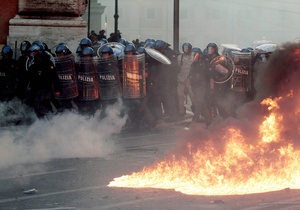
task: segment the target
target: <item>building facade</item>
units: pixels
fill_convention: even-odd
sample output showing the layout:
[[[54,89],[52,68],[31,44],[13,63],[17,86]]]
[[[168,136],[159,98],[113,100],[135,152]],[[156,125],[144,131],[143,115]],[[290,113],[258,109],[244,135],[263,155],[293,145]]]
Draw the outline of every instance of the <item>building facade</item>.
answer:
[[[188,41],[194,45],[203,48],[210,42],[214,42],[218,44],[227,43],[235,44],[242,48],[251,46],[254,41],[265,39],[272,41],[279,44],[285,42],[294,41],[300,37],[300,24],[298,24],[300,17],[300,2],[293,0],[277,0],[279,1],[266,0],[262,1],[258,0],[247,1],[249,0],[180,0],[180,47],[183,42]],[[165,40],[172,45],[173,41],[173,0],[166,0],[162,1],[156,0],[123,0],[119,1],[119,22],[118,27],[121,32],[123,37],[129,41],[138,38],[143,41],[148,38],[161,39]],[[98,24],[107,31],[107,34],[114,31],[114,25],[115,1],[111,0],[99,0],[97,1],[106,7],[103,15],[102,22]]]
[[[11,0],[9,1],[1,1],[0,14],[1,14],[0,23],[0,45],[3,45],[7,43],[7,38],[9,31],[9,20],[14,17],[17,13],[18,9],[18,0]]]
[[[218,44],[227,43],[235,44],[241,47],[247,47],[252,45],[255,40],[267,39],[279,44],[284,42],[300,40],[300,24],[298,23],[300,18],[300,2],[293,0],[279,0],[275,1],[269,0],[254,0],[250,1],[246,0],[180,0],[180,45],[184,42],[189,41],[195,46],[203,48],[210,42],[214,42]],[[158,0],[123,0],[119,2],[119,22],[118,27],[121,32],[123,37],[129,41],[136,39],[144,40],[148,38],[161,39],[173,44],[173,0],[166,0],[162,1]],[[114,31],[115,0],[91,0],[90,29],[97,32],[102,29],[106,29],[107,35]],[[15,17],[18,11],[18,0],[13,0],[9,1],[3,1],[0,10],[1,14],[0,23],[0,44],[6,44],[9,36],[9,21]],[[83,17],[87,22],[87,10]],[[10,34],[14,36],[19,34]],[[81,38],[79,36],[76,41]]]

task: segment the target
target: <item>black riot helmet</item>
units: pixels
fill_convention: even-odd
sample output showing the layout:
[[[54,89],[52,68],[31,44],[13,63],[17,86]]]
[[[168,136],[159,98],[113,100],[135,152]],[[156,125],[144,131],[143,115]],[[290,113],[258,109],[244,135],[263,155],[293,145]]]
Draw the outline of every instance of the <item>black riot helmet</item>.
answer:
[[[111,55],[113,54],[113,50],[112,47],[111,47],[107,45],[103,46],[100,50],[100,53],[102,54],[109,53],[107,54]]]
[[[81,46],[78,46],[76,50],[76,54],[77,54],[81,55],[82,51],[82,50]]]
[[[209,43],[206,48],[207,49],[207,53],[209,54],[213,54],[213,49],[215,53],[218,53],[218,48],[217,44],[213,43]]]
[[[145,43],[146,42],[143,41],[139,42],[138,47],[145,47]]]
[[[155,43],[156,40],[152,39],[153,38],[149,38],[145,40],[145,45],[146,45],[151,42]]]
[[[136,54],[136,50],[135,46],[131,43],[129,43],[125,46],[124,53],[126,54],[130,54],[135,55]]]
[[[192,52],[196,52],[202,55],[203,53],[201,49],[197,47],[193,47],[191,51]]]
[[[98,42],[100,45],[101,46],[107,43],[108,43],[107,39],[103,38],[98,41]]]
[[[166,49],[168,45],[167,44],[165,41],[161,40],[156,40],[154,45],[154,49],[160,51],[162,51]]]
[[[92,47],[92,41],[88,38],[85,38],[81,39],[79,46],[80,44],[81,48],[84,49],[86,47]]]
[[[31,43],[28,41],[22,41],[20,45],[21,56],[22,55],[27,55],[29,52],[30,46],[31,48]]]
[[[112,47],[108,45],[103,45],[105,46],[102,46],[97,54],[98,56],[106,59],[109,59],[110,56],[114,54],[114,51]]]
[[[117,42],[124,45],[125,47],[127,43],[127,42],[124,38],[119,38]]]
[[[31,56],[35,57],[41,55],[44,51],[44,46],[41,44],[37,42],[33,42],[33,43],[30,48],[29,51],[31,52]]]
[[[240,52],[244,52],[247,53],[251,52],[248,48],[244,48],[240,50]]]
[[[244,48],[239,51],[243,52],[247,52],[248,53],[253,51],[253,48],[249,47],[245,48]]]
[[[144,46],[147,47],[154,49],[155,43],[156,42],[146,42]]]
[[[85,57],[93,57],[94,55],[94,51],[92,47],[85,47],[82,52],[82,56]]]
[[[62,43],[60,43],[56,48],[55,52],[57,56],[58,55],[70,55],[71,53],[71,52],[69,48],[66,44]]]
[[[39,50],[42,51],[46,50],[45,49],[43,42],[40,41],[40,40],[36,40],[32,43],[31,48],[34,44],[35,45],[39,46]]]
[[[7,59],[11,59],[13,55],[13,52],[12,48],[8,45],[4,45],[1,51],[2,58]]]
[[[190,54],[190,53],[192,49],[192,44],[188,42],[186,42],[182,44],[182,51],[186,54]]]
[[[141,54],[146,54],[146,51],[144,47],[139,47],[137,50],[138,53]]]
[[[203,53],[201,49],[197,47],[193,47],[195,48],[192,48],[191,53],[192,56],[194,61],[197,61],[198,58],[203,56]]]

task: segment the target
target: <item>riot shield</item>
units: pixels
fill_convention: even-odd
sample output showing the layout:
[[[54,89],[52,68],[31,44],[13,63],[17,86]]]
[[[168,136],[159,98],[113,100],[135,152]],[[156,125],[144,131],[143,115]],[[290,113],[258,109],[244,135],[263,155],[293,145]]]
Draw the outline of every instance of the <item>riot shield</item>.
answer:
[[[158,51],[154,49],[147,47],[146,46],[145,50],[149,56],[158,61],[164,64],[169,65],[171,64],[171,62],[168,57],[167,57]]]
[[[255,50],[259,52],[257,53],[271,53],[275,51],[278,47],[278,45],[274,43],[268,43],[260,45],[254,48],[256,49]]]
[[[231,82],[231,88],[233,91],[237,91],[246,92],[251,91],[252,83],[252,53],[250,52],[245,52],[233,51],[232,54],[233,59],[235,67],[233,77],[232,75]]]
[[[61,99],[69,99],[76,98],[78,95],[78,89],[76,76],[75,69],[75,63],[74,56],[72,55],[65,55],[67,56],[54,57],[55,60],[57,72],[59,79],[62,91],[61,95],[56,98]]]
[[[234,70],[234,64],[232,60],[229,56],[219,56],[217,57],[216,57],[210,62],[212,74],[215,82],[219,84],[224,83],[230,80],[233,74]]]
[[[100,99],[103,100],[107,100],[116,99],[120,97],[121,95],[121,91],[120,80],[118,72],[117,63],[117,59],[116,55],[113,54],[108,57],[110,58],[103,58],[103,57],[95,59],[97,72],[98,76],[99,85],[99,89]]]
[[[139,55],[125,55],[123,61],[123,97],[126,98],[141,98],[145,97],[146,93],[146,89],[145,68],[145,57],[144,53]]]
[[[89,101],[98,100],[99,98],[99,89],[97,71],[95,67],[95,63],[93,59],[94,58],[80,58],[80,59],[76,64],[77,81],[78,85],[78,100],[85,101]]]

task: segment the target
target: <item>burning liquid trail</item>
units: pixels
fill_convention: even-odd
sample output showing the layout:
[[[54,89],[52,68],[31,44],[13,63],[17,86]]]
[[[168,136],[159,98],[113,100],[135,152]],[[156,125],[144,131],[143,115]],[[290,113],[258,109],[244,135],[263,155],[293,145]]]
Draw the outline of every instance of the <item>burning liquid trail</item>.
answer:
[[[291,136],[299,136],[297,131],[290,131],[285,128],[286,120],[291,119],[299,118],[298,111],[288,113],[280,108],[280,104],[288,103],[294,99],[293,93],[285,97],[269,98],[262,101],[261,106],[267,107],[268,113],[263,119],[258,128],[255,135],[250,137],[241,127],[234,125],[230,125],[223,129],[219,135],[218,141],[208,138],[199,146],[194,147],[193,143],[187,143],[185,155],[173,155],[170,159],[159,162],[145,168],[139,172],[116,178],[107,186],[114,187],[149,188],[173,189],[185,194],[198,195],[222,195],[245,194],[264,192],[279,190],[286,188],[300,188],[300,166],[298,162],[300,158],[300,151],[294,144]],[[295,132],[289,137],[288,132]]]

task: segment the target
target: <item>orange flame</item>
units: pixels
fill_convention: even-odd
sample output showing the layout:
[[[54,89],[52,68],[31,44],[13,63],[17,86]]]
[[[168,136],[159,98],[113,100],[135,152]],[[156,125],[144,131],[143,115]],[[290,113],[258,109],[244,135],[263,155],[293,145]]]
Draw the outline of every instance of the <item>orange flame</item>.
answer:
[[[251,144],[251,139],[247,139],[243,134],[241,129],[235,126],[231,126],[225,130],[218,142],[207,140],[200,148],[193,148],[192,142],[187,144],[187,155],[177,156],[173,155],[171,160],[165,160],[144,168],[142,171],[116,178],[107,186],[114,187],[147,188],[173,189],[185,194],[198,195],[222,195],[245,194],[264,192],[279,190],[286,188],[300,188],[300,166],[298,162],[300,155],[300,151],[295,149],[293,143],[285,143],[283,136],[283,125],[284,115],[280,113],[279,103],[283,100],[283,97],[273,99],[269,98],[262,101],[261,106],[267,106],[270,115],[265,117],[259,128],[259,141],[255,144]],[[220,142],[224,143],[224,148],[220,148]],[[291,97],[291,94],[286,97]]]
[[[279,138],[280,132],[282,129],[282,127],[280,125],[281,120],[282,122],[283,116],[275,112],[273,112],[267,117],[265,117],[265,120],[260,127],[260,133],[262,141],[267,143],[279,141]],[[269,105],[268,108],[269,111],[275,111],[279,109],[278,102],[280,100],[282,100],[282,97],[280,97],[273,100],[270,98],[268,98],[262,101],[261,104],[264,105]]]

